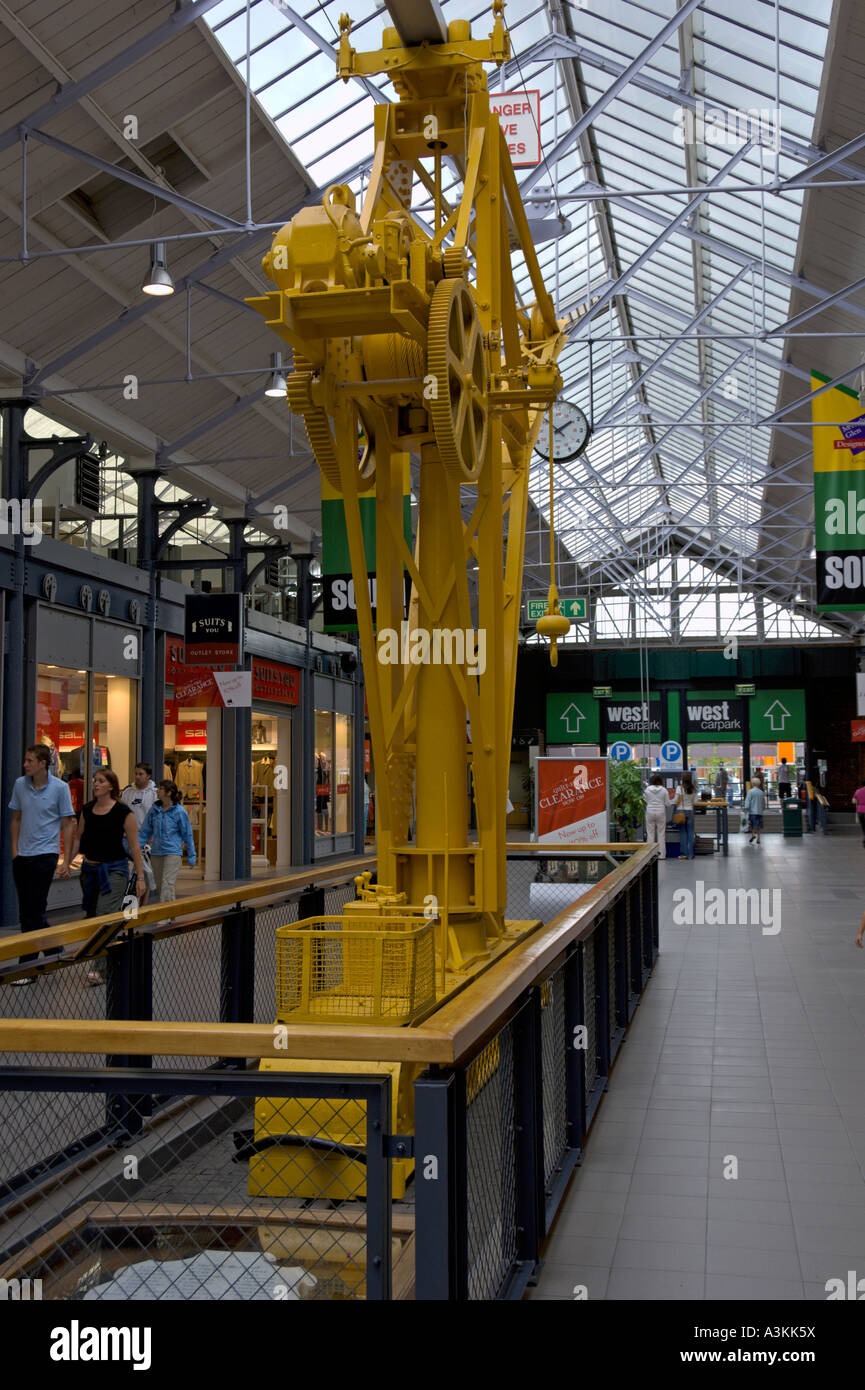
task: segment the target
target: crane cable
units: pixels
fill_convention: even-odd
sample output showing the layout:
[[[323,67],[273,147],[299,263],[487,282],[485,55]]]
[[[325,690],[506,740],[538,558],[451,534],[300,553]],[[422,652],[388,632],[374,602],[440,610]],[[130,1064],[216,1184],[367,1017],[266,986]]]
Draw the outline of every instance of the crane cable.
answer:
[[[551,401],[549,415],[549,525],[550,547],[550,582],[545,613],[537,620],[536,629],[539,635],[550,638],[550,662],[554,668],[558,663],[557,641],[567,635],[571,626],[569,620],[560,613],[558,593],[555,581],[554,485],[553,477],[554,463],[554,438],[553,413],[554,405]]]

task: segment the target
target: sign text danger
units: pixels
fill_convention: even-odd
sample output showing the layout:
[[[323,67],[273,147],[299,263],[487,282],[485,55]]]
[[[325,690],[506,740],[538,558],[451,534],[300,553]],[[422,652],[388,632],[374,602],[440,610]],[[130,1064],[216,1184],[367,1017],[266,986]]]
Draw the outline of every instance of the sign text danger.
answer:
[[[518,92],[490,94],[490,110],[498,115],[514,168],[538,164],[541,159],[540,136],[540,93],[537,89]]]

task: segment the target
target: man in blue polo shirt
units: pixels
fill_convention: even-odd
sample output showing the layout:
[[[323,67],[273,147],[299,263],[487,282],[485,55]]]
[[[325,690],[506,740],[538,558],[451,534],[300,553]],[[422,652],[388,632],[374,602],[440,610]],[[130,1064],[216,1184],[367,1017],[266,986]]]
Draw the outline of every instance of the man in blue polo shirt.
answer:
[[[65,861],[70,857],[75,821],[68,784],[49,774],[50,750],[46,745],[39,744],[27,748],[23,763],[25,775],[16,780],[9,805],[13,812],[11,831],[13,877],[18,895],[21,932],[40,930],[48,926],[45,914],[48,895],[55,872],[64,878],[69,878],[69,869],[58,865],[61,831]],[[20,957],[20,964],[26,964],[38,958],[38,952]],[[12,983],[28,984],[33,982],[33,976]]]

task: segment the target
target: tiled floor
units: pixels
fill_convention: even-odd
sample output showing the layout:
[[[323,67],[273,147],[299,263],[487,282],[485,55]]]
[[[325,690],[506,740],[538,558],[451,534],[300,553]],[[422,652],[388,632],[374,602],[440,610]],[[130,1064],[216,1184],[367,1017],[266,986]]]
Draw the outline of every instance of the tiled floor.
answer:
[[[663,861],[660,867],[661,954],[616,1065],[584,1155],[547,1245],[544,1268],[529,1298],[574,1299],[576,1286],[584,1285],[588,1299],[826,1299],[826,1280],[853,1272],[865,1281],[865,955],[853,943],[865,902],[865,852],[857,836],[766,837],[759,849],[732,835],[730,857]],[[675,889],[688,888],[696,895],[697,879],[709,888],[779,889],[781,930],[773,935],[758,925],[677,925],[673,920]]]

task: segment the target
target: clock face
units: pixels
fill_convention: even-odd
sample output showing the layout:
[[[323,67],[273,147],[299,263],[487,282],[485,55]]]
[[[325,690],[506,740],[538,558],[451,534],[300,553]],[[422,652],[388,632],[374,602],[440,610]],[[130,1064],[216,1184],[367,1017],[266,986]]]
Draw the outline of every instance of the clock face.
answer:
[[[553,451],[554,461],[565,462],[572,460],[582,453],[588,442],[591,432],[588,420],[578,406],[566,400],[557,400],[552,408],[553,434]],[[550,413],[546,410],[536,445],[537,452],[547,461],[550,456]]]

